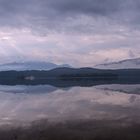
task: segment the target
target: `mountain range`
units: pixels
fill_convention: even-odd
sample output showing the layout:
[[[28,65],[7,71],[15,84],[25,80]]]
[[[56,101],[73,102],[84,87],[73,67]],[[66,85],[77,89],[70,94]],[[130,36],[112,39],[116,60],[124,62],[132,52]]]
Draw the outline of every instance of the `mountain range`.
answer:
[[[38,62],[31,61],[27,62],[23,62],[19,63],[21,62],[17,62],[2,64],[0,66],[0,71],[5,71],[14,70],[18,71],[33,70],[49,70],[60,67],[71,67],[67,64],[57,65],[53,63],[47,62]]]
[[[107,63],[101,64],[94,66],[95,68],[100,69],[140,69],[140,58],[137,58],[133,59],[128,59],[117,62]]]
[[[73,68],[70,65],[66,64],[58,65],[53,63],[47,62],[28,61],[26,62],[14,62],[10,63],[0,64],[0,71],[7,71],[14,70],[18,71],[35,70],[52,70],[52,69],[65,67],[68,68]],[[111,70],[116,69],[140,69],[140,58],[136,58],[134,59],[128,59],[116,62],[107,63],[96,65],[95,64],[94,68],[99,69],[113,69]]]

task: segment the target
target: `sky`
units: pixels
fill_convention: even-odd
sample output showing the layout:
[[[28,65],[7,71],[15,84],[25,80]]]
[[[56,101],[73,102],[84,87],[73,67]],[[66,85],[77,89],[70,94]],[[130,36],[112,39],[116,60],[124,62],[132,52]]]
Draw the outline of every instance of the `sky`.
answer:
[[[97,64],[109,62],[117,61],[130,58],[136,58],[140,56],[140,0],[0,0],[0,64],[12,62],[35,61],[39,61],[52,62],[57,64],[61,64],[65,63],[76,67],[89,66],[93,66]]]

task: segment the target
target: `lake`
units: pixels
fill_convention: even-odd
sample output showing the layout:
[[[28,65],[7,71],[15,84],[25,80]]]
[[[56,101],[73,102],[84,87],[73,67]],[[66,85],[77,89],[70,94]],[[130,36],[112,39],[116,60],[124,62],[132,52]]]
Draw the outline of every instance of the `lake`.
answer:
[[[105,85],[97,85],[90,87],[56,87],[49,85],[26,86],[22,85],[9,86],[5,85],[0,85],[0,140],[66,140],[120,140],[124,139],[129,140],[136,140],[140,139],[140,84],[120,85],[122,84],[109,84]]]

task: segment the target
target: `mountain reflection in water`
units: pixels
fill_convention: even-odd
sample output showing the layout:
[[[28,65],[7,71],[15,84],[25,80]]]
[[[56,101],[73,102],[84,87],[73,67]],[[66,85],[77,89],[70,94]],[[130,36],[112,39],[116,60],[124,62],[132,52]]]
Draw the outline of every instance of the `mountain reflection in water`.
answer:
[[[0,86],[0,139],[5,140],[20,139],[24,140],[25,139],[44,140],[67,139],[73,140],[77,139],[82,140],[95,139],[120,139],[124,138],[128,139],[139,139],[140,137],[140,85],[116,85],[101,85],[90,87],[83,87],[59,88],[47,85],[29,86]]]

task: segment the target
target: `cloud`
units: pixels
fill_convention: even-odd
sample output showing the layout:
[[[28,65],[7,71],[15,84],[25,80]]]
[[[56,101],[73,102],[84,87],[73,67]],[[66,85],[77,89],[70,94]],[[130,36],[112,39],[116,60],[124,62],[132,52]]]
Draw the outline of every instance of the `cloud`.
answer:
[[[101,63],[105,60],[111,61],[120,60],[126,58],[135,57],[139,56],[140,48],[139,44],[140,44],[139,38],[140,36],[140,13],[140,0],[11,0],[0,0],[0,51],[1,59],[0,63],[3,63],[9,61],[38,60],[43,61],[41,60],[51,61],[57,63],[69,63],[75,66],[92,66],[97,63]]]
[[[139,11],[140,4],[139,0],[104,0],[11,0],[0,0],[0,15],[1,19],[0,24],[2,26],[11,26],[16,28],[18,27],[27,28],[31,28],[36,29],[39,33],[43,32],[44,27],[46,32],[65,31],[66,32],[70,30],[75,31],[82,32],[83,30],[88,33],[90,29],[98,27],[97,25],[100,23],[107,24],[117,24],[121,25],[124,23],[130,24],[136,22],[136,23],[140,21],[137,20],[139,16],[140,18]],[[99,27],[98,30],[100,30]]]

